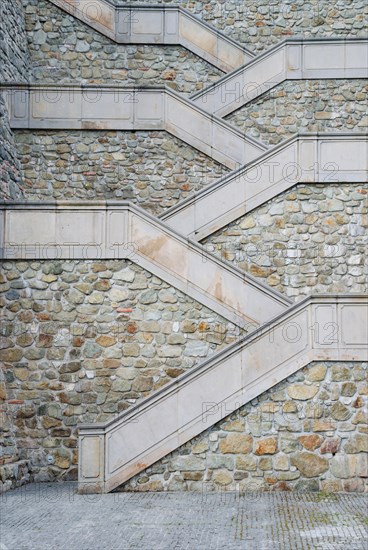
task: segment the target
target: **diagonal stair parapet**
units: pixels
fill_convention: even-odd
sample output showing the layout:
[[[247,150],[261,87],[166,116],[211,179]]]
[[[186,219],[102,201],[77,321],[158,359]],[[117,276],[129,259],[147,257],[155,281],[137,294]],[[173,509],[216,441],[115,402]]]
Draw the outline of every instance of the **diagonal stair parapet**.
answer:
[[[0,257],[7,260],[94,259],[129,259],[243,329],[247,332],[254,329],[284,310],[291,304],[291,300],[258,280],[209,253],[199,244],[184,237],[156,218],[130,203],[115,201],[93,201],[61,202],[0,202]]]
[[[193,101],[211,114],[221,117],[228,115],[271,89],[286,80],[323,79],[367,78],[368,64],[368,39],[360,38],[330,38],[308,39],[289,38],[274,46],[247,63],[242,67],[236,69],[202,90],[190,96]]]
[[[119,44],[147,44],[180,45],[217,67],[225,72],[231,71],[253,58],[255,54],[196,16],[177,5],[128,4],[122,3],[116,4],[108,0],[53,0],[48,1]]]
[[[297,134],[272,148],[257,159],[232,172],[170,208],[160,215],[160,219],[179,232],[197,241],[202,240],[216,231],[299,183],[322,183],[326,185],[340,182],[363,183],[368,182],[368,134],[350,133],[324,133],[320,134]]]
[[[79,491],[88,493],[109,492],[244,405],[313,361],[366,361],[368,338],[368,297],[359,295],[317,295],[306,298],[250,335],[224,349],[118,416],[103,424],[79,424]]]
[[[116,86],[44,85],[7,84],[0,87],[8,109],[11,128],[54,130],[66,129],[95,130],[165,130],[219,162],[232,169],[236,168],[257,157],[266,150],[267,146],[252,138],[246,136],[239,130],[220,118],[211,115],[188,99],[168,88],[163,87],[131,88]]]

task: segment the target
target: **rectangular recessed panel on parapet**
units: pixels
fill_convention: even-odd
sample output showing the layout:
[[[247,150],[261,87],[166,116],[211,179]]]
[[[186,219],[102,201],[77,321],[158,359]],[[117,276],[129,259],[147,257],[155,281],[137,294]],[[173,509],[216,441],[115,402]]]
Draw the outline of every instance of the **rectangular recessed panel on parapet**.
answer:
[[[89,121],[95,122],[96,124],[101,123],[102,128],[107,127],[113,129],[133,129],[134,96],[133,92],[118,89],[120,88],[112,89],[89,88],[82,91],[82,118],[84,122]]]

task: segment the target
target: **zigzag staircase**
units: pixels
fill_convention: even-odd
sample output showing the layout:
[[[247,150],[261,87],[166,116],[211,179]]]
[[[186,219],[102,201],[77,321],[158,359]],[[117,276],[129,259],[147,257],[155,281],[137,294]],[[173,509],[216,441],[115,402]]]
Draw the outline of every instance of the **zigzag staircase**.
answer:
[[[258,57],[178,6],[144,6],[116,5],[107,0],[49,0],[54,4],[117,43],[156,44],[180,44],[229,74],[207,88],[187,99],[167,88],[135,88],[23,85],[3,85],[12,128],[121,130],[156,129],[166,130],[233,170],[229,175],[165,212],[159,221],[132,204],[112,201],[101,202],[3,203],[0,209],[0,237],[1,257],[11,259],[27,259],[27,250],[35,258],[71,258],[84,258],[86,247],[97,247],[101,257],[131,259],[247,331],[246,336],[175,380],[106,424],[83,425],[79,427],[79,490],[86,492],[109,492],[235,410],[313,360],[358,361],[365,359],[368,327],[367,320],[368,298],[360,296],[312,296],[295,305],[272,289],[210,254],[196,242],[297,183],[363,182],[367,180],[366,136],[356,134],[297,135],[271,149],[248,137],[221,118],[286,79],[325,78],[365,78],[367,62],[367,40],[320,39],[316,40],[286,40]],[[285,172],[285,166],[294,167],[294,172]],[[98,93],[98,103],[89,95]]]

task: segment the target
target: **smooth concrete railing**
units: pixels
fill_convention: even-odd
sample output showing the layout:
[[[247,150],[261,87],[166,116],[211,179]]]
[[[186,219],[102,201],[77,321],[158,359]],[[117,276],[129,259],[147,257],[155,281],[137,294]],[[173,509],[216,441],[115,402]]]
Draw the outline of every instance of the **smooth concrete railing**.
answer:
[[[1,91],[5,99],[9,114],[11,128],[47,129],[114,130],[165,130],[219,162],[232,169],[236,168],[257,157],[268,148],[256,140],[247,137],[240,131],[221,119],[211,115],[181,95],[167,88],[124,88],[116,86],[27,85],[7,85],[1,86]]]
[[[79,492],[109,492],[182,445],[237,409],[269,389],[312,361],[365,361],[368,342],[368,298],[364,296],[331,296],[315,295],[292,307],[288,311],[243,340],[226,348],[208,360],[179,377],[171,383],[105,424],[85,424],[79,426]]]
[[[48,0],[53,4],[120,44],[150,44],[181,45],[225,72],[231,71],[252,59],[254,54],[205,22],[196,17],[188,11],[176,5],[126,4],[115,4],[106,0]]]
[[[0,236],[1,258],[10,260],[29,259],[129,259],[234,323],[248,330],[265,322],[288,307],[291,301],[266,285],[210,254],[201,246],[183,237],[143,210],[129,203],[88,201],[84,203],[76,202],[0,203]]]
[[[366,134],[349,134],[345,133],[327,134],[303,134],[297,135],[274,147],[254,161],[231,173],[164,212],[160,217],[167,224],[182,234],[199,241],[298,183],[320,183],[329,184],[341,182],[367,183],[368,179],[368,140]]]
[[[264,53],[256,57],[244,66],[225,76],[203,90],[191,96],[194,102],[210,113],[222,117],[227,115],[251,101],[285,80],[320,79],[367,78],[368,62],[368,39],[325,39],[288,39],[273,47]]]

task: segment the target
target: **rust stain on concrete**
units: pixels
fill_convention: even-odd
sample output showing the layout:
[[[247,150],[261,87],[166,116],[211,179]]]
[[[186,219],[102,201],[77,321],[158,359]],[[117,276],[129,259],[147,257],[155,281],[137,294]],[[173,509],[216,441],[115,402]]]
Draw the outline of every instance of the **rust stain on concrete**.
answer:
[[[161,250],[167,241],[167,239],[164,234],[155,238],[140,244],[139,249],[140,252],[147,256],[151,258],[154,258],[157,253]]]

